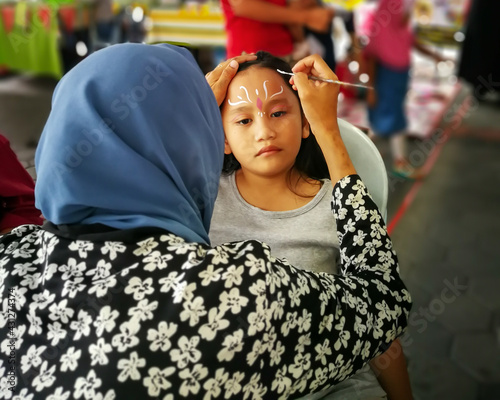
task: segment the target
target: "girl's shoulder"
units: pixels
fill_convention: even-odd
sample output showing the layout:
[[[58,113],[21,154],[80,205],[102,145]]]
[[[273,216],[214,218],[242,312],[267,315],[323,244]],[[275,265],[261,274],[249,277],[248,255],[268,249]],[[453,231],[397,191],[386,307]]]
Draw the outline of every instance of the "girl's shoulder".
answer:
[[[220,177],[220,186],[227,186],[235,182],[235,172],[232,172],[228,174],[226,173],[222,173]]]
[[[219,184],[219,188],[214,208],[214,214],[217,214],[219,212],[223,214],[228,207],[233,208],[238,204],[242,203],[242,200],[237,188],[235,178],[235,173],[229,174],[222,174],[220,178]]]
[[[333,191],[333,187],[330,179],[321,179],[320,181],[322,185],[316,196],[318,199],[318,201],[326,201],[330,202]]]
[[[306,194],[313,195],[309,197],[323,197],[325,194],[333,189],[330,179],[325,178],[320,180],[312,179],[308,179],[303,181],[302,191],[303,189]]]
[[[220,178],[219,185],[219,190],[217,198],[224,196],[225,197],[232,196],[230,197],[237,195],[238,193],[235,177],[235,172],[228,174],[222,174]]]

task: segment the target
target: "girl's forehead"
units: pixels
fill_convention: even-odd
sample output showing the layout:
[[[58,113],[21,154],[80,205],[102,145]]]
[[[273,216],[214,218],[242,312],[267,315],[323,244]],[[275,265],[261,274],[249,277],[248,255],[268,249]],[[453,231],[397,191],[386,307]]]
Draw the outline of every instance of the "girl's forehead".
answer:
[[[237,73],[231,82],[224,102],[224,106],[228,105],[233,111],[253,105],[257,107],[262,117],[265,113],[264,109],[271,102],[280,102],[282,101],[294,103],[299,101],[293,91],[279,73],[272,69],[252,66],[248,69]]]
[[[275,86],[279,88],[281,86],[286,86],[286,83],[278,72],[268,68],[256,67],[250,67],[249,69],[239,72],[236,75],[233,79],[231,83],[230,88],[238,88],[242,85],[253,86],[261,86],[265,80],[268,86]]]

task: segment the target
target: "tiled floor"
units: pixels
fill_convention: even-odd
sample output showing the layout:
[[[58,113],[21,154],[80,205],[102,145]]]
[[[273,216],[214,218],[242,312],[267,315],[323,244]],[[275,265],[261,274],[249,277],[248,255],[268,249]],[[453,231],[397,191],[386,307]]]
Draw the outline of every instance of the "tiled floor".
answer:
[[[451,132],[447,142],[433,138],[426,141],[414,140],[410,150],[422,155],[422,162],[437,157],[427,178],[421,183],[414,183],[391,177],[388,213],[394,244],[400,258],[401,271],[414,298],[414,305],[407,334],[402,339],[407,357],[415,400],[500,400],[500,211],[500,106],[470,103],[468,110],[459,107],[466,99],[466,93],[462,93],[453,106],[454,110],[442,123]],[[0,130],[7,136],[22,162],[33,173],[34,148],[50,108],[51,93],[56,83],[51,80],[15,76],[0,78]],[[382,154],[388,153],[384,143],[379,143]],[[402,205],[407,209],[400,213]],[[410,195],[414,201],[408,202]]]
[[[392,233],[393,240],[400,259],[402,272],[414,298],[414,304],[408,332],[403,339],[416,400],[452,399],[457,400],[481,399],[500,400],[500,268],[500,215],[498,208],[500,197],[500,119],[498,106],[473,103],[460,126],[453,130],[433,168],[418,191],[412,203]]]

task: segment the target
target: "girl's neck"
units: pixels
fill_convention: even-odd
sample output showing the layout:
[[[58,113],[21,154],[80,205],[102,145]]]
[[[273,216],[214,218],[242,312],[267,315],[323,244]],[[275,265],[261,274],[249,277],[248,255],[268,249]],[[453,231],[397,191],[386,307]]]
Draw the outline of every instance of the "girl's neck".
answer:
[[[240,169],[235,172],[235,179],[238,190],[243,199],[248,203],[263,210],[270,211],[287,211],[296,209],[305,205],[311,201],[321,188],[322,183],[318,181],[301,176],[295,169],[277,176],[266,177],[255,175]]]

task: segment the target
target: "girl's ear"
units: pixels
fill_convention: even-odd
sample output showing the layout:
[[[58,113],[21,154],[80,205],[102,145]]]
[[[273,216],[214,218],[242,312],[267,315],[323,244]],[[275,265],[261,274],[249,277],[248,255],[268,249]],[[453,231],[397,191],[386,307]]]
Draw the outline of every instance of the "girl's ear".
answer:
[[[304,114],[303,116],[302,114],[302,138],[304,139],[308,137],[310,133],[310,126],[308,121]]]
[[[224,144],[224,153],[227,155],[231,154],[232,152],[231,148],[226,138],[225,137]]]

